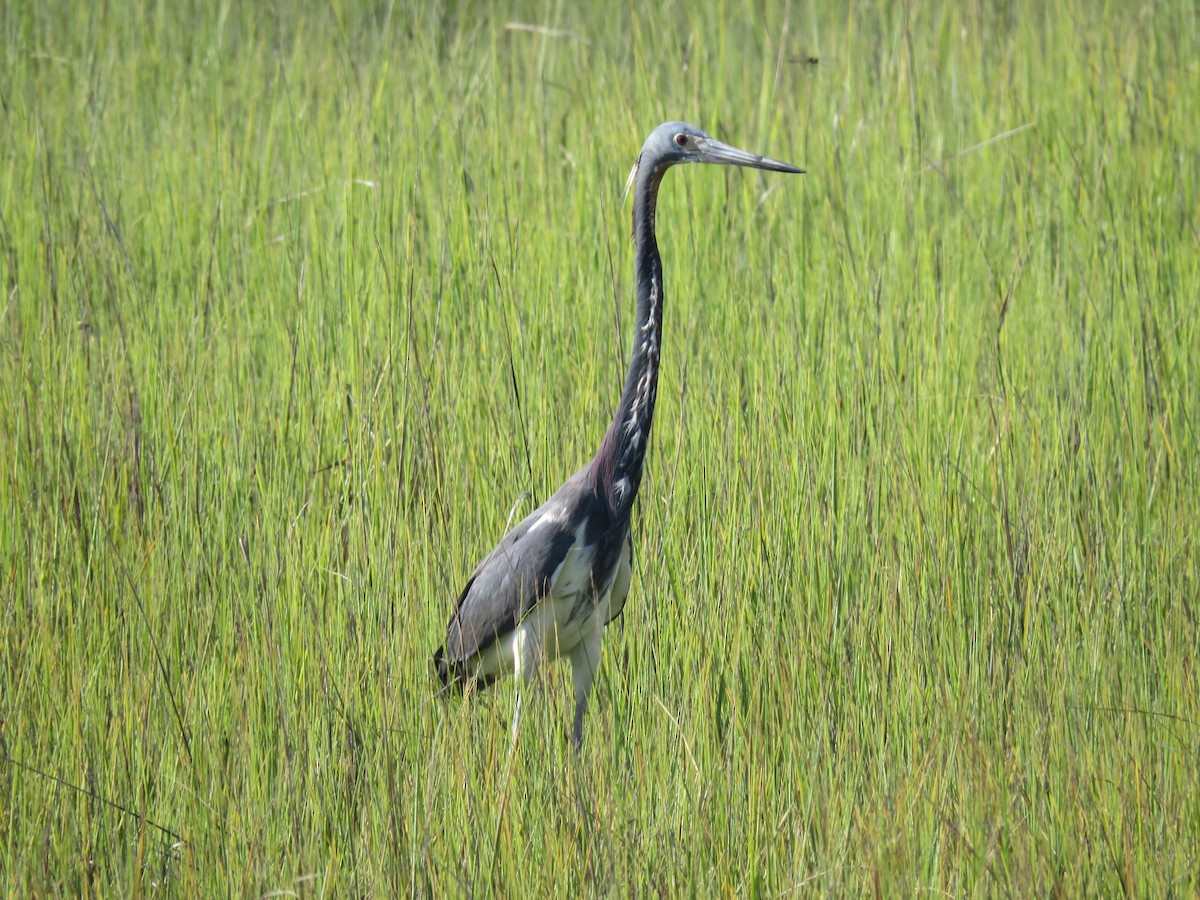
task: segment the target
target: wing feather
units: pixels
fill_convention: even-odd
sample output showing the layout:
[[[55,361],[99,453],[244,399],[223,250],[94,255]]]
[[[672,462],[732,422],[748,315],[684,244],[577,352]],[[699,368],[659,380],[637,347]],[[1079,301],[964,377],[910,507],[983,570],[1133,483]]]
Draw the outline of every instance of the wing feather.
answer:
[[[553,580],[577,540],[577,531],[571,519],[569,506],[556,494],[510,531],[474,572],[461,593],[448,626],[445,644],[433,656],[442,683],[461,682],[468,674],[468,663],[498,640],[511,633],[531,609],[550,592]]]

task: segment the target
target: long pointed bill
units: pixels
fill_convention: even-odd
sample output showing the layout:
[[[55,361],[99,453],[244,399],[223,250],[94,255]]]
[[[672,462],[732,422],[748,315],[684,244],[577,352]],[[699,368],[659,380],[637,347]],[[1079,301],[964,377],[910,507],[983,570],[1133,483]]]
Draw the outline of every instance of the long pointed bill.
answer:
[[[728,145],[711,138],[698,141],[700,151],[695,158],[695,162],[742,166],[766,170],[798,174],[804,174],[805,170],[781,161],[747,152]]]

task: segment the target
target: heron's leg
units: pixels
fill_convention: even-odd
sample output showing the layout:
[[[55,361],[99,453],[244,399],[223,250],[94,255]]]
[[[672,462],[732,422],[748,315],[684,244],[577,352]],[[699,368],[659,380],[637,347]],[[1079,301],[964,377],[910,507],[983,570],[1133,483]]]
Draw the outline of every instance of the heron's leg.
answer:
[[[523,696],[526,689],[536,679],[543,656],[541,644],[536,635],[529,627],[521,626],[513,633],[513,653],[516,694],[512,724],[512,740],[515,744],[518,735]]]
[[[516,743],[519,731],[519,725],[522,701],[522,689],[520,684],[518,684],[516,690],[517,691],[511,728],[512,743]]]
[[[584,716],[596,673],[599,668],[602,631],[603,627],[601,624],[593,633],[586,636],[583,640],[570,654],[575,705],[572,733],[572,743],[577,753],[581,748],[582,744]]]

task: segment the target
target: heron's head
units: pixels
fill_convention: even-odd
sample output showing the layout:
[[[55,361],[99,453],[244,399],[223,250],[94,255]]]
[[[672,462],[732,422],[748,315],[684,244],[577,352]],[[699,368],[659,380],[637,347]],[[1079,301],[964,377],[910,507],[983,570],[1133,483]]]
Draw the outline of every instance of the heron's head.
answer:
[[[642,169],[659,174],[672,165],[683,163],[703,163],[741,166],[803,175],[804,170],[790,164],[735,148],[715,139],[702,130],[691,124],[675,121],[660,124],[648,137],[628,179],[626,190],[633,184]]]

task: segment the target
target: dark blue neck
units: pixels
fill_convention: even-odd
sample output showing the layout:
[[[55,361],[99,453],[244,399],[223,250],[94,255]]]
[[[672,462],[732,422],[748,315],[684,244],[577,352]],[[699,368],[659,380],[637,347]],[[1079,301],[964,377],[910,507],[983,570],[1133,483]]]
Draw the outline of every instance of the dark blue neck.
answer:
[[[633,237],[635,246],[636,322],[629,366],[618,408],[593,463],[593,472],[597,488],[605,495],[618,518],[628,516],[640,486],[656,401],[662,330],[663,287],[661,261],[655,235],[655,218],[658,189],[667,166],[661,165],[657,169],[638,171],[633,203]]]

